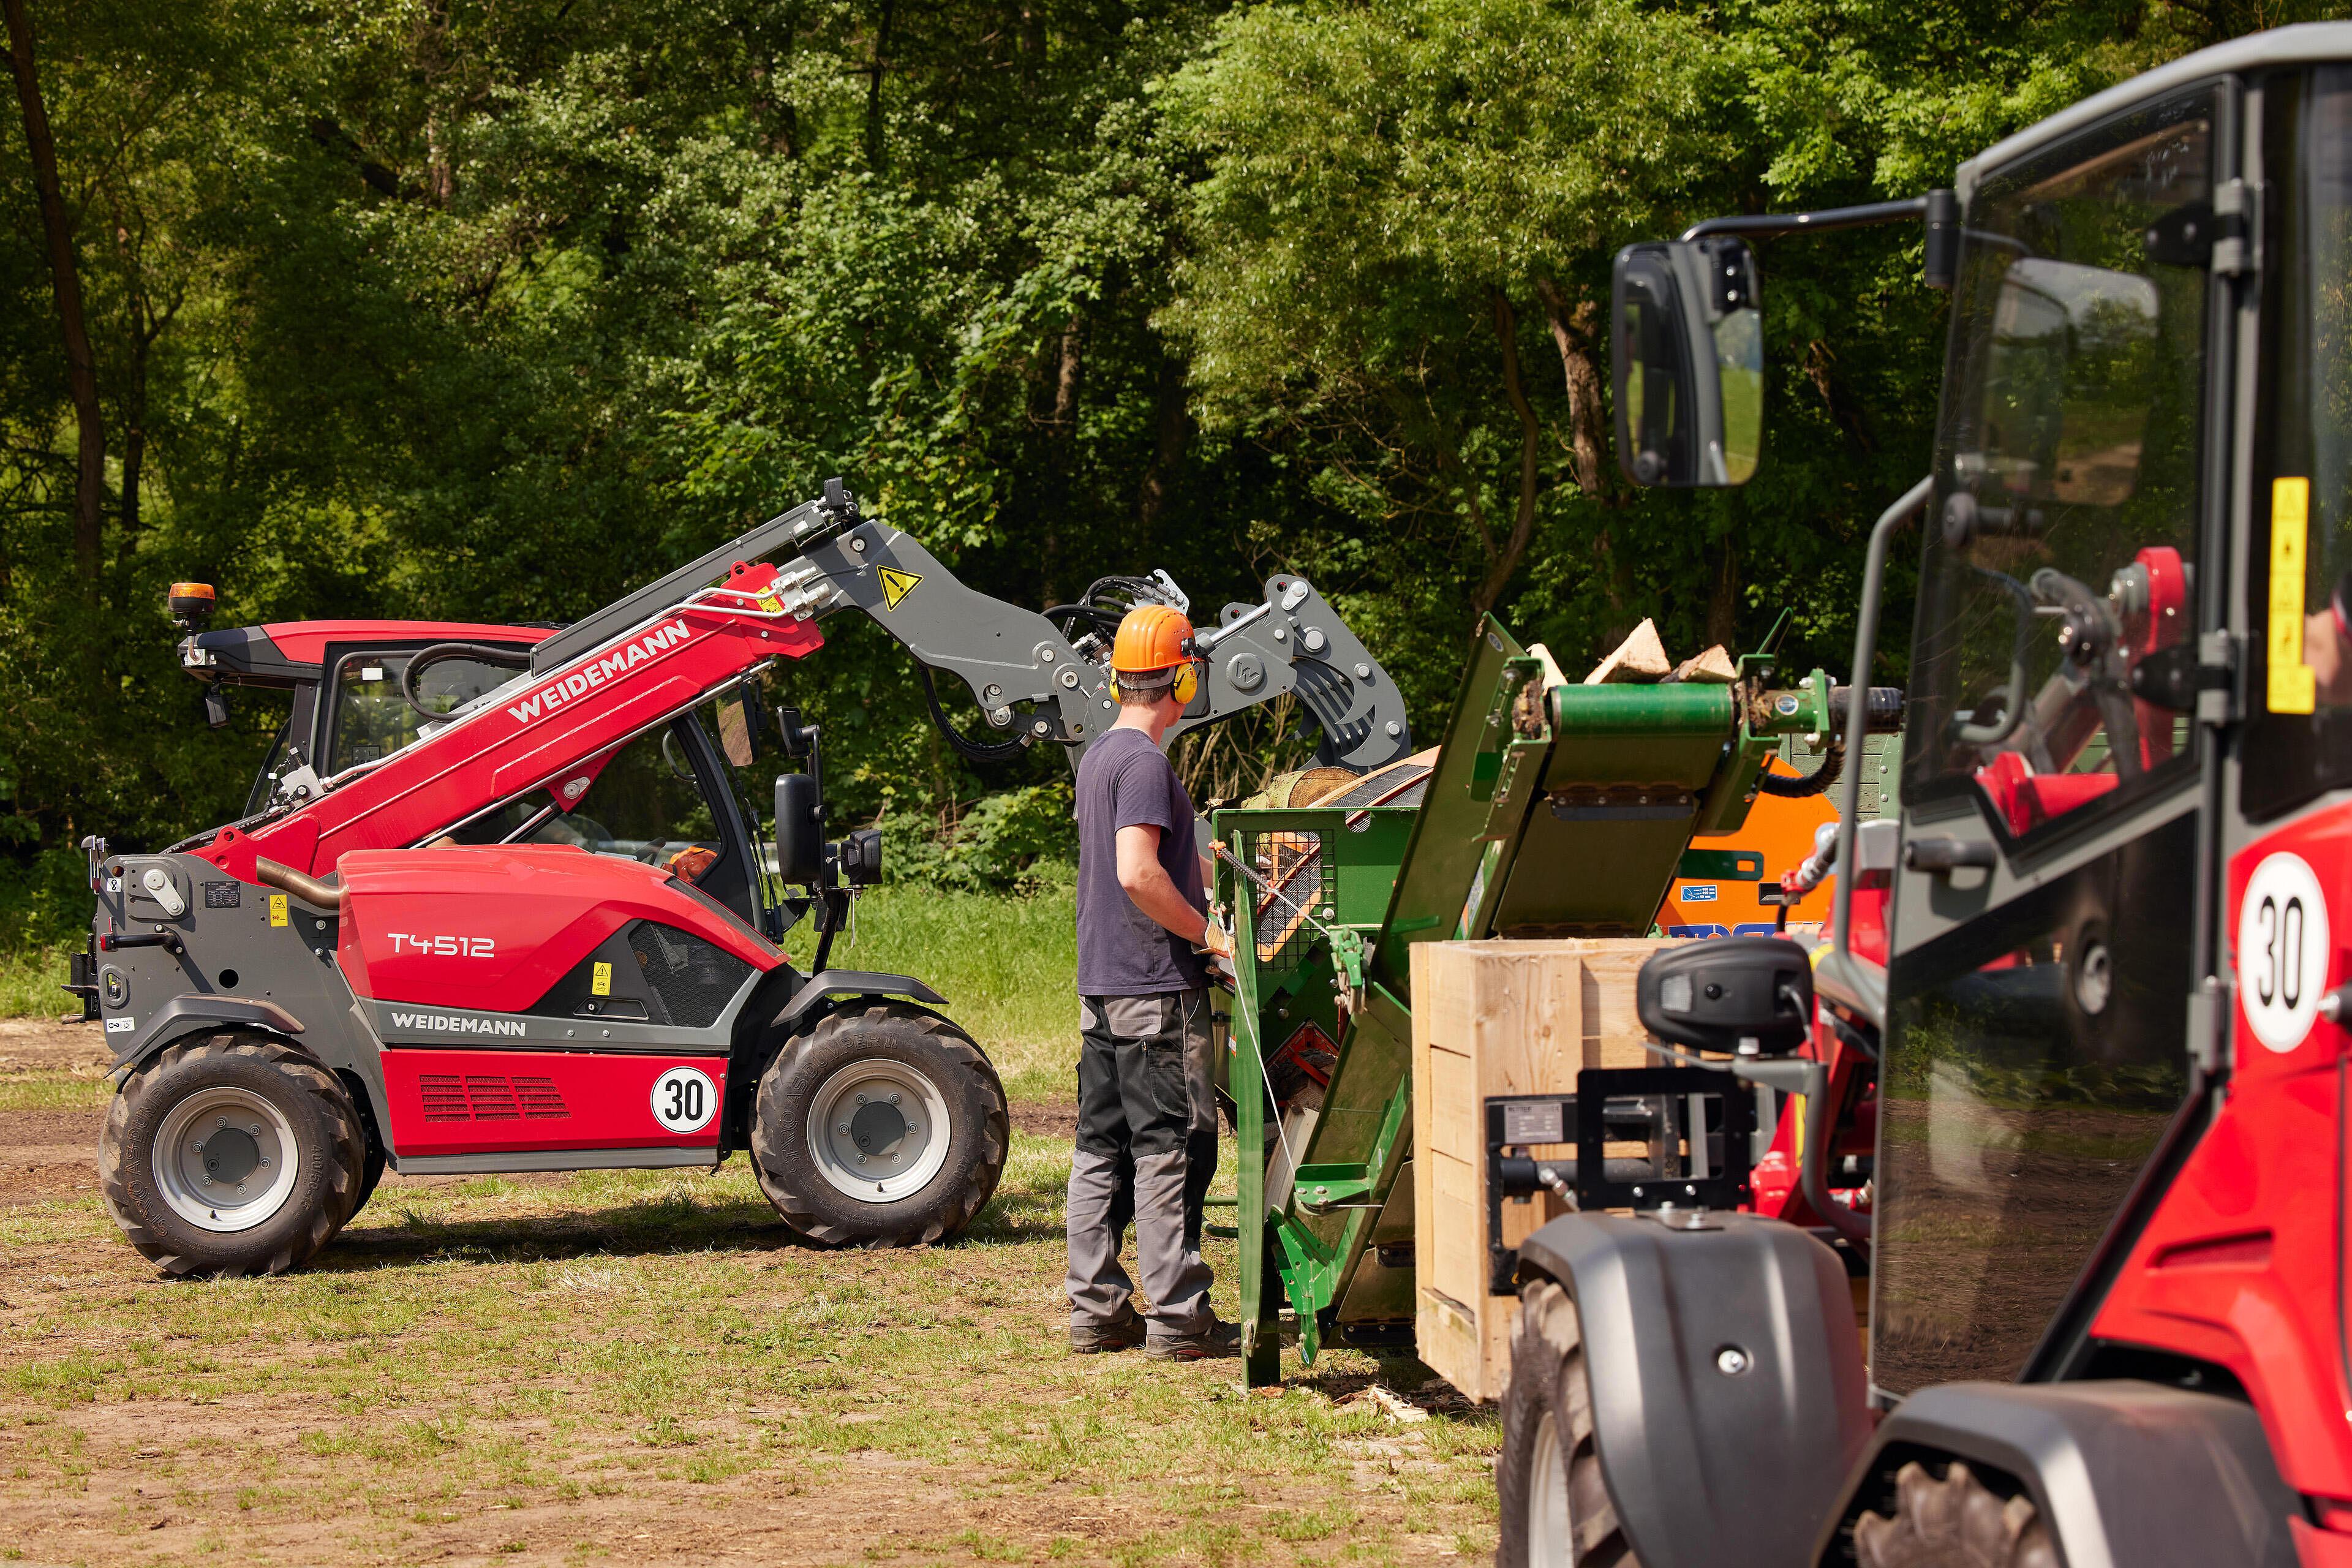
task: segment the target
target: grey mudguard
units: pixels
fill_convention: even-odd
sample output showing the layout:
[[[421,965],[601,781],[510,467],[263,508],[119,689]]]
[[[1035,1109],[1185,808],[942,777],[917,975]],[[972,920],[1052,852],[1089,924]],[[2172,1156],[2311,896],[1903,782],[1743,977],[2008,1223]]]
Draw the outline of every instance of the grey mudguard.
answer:
[[[1824,1564],[1845,1561],[1842,1534],[1847,1522],[1865,1509],[1887,1510],[1895,1473],[1906,1460],[1958,1458],[1979,1468],[2001,1471],[2022,1484],[2049,1525],[2067,1568],[2127,1568],[2163,1563],[2198,1564],[2200,1568],[2291,1568],[2297,1561],[2289,1520],[2302,1512],[2301,1499],[2280,1479],[2257,1412],[2242,1401],[2134,1380],[2027,1385],[1971,1382],[1929,1387],[1909,1396],[1882,1422],[1847,1497],[1818,1532],[1813,1560]]]
[[[198,1030],[223,1025],[253,1026],[290,1037],[304,1033],[304,1026],[277,1005],[237,996],[182,994],[165,1003],[152,1015],[116,1056],[110,1069],[138,1063],[171,1040]]]
[[[821,576],[833,591],[818,613],[848,605],[863,611],[924,665],[963,679],[1002,740],[1024,734],[1068,744],[1073,761],[1117,716],[1104,668],[1081,657],[1045,616],[971,589],[909,535],[868,520],[812,546],[784,577],[805,585],[799,570]],[[1167,739],[1294,691],[1325,734],[1322,760],[1363,771],[1396,760],[1412,751],[1402,695],[1325,599],[1304,579],[1284,574],[1267,581],[1262,604],[1227,605],[1217,626],[1199,627],[1207,667],[1200,693]],[[1014,705],[1033,705],[1025,717]]]
[[[1713,1214],[1698,1230],[1671,1229],[1653,1219],[1572,1214],[1540,1228],[1520,1247],[1521,1268],[1557,1279],[1577,1300],[1590,1377],[1596,1449],[1627,1539],[1645,1568],[1796,1568],[1809,1562],[1819,1527],[1869,1436],[1866,1383],[1847,1276],[1834,1253],[1802,1229],[1750,1215]],[[1729,1347],[1744,1352],[1745,1370],[1726,1373]]]
[[[945,998],[915,978],[895,973],[828,969],[801,984],[773,1021],[774,1027],[788,1027],[830,996],[847,994],[902,995],[929,1005],[945,1005]]]

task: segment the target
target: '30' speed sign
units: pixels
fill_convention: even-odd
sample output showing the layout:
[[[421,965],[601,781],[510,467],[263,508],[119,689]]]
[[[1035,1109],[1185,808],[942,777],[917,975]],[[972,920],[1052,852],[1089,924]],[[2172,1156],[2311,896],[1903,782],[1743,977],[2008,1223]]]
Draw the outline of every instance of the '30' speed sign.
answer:
[[[2309,865],[2297,854],[2278,851],[2268,856],[2255,868],[2242,900],[2237,943],[2239,996],[2255,1034],[2268,1049],[2284,1054],[2301,1045],[2309,1033],[2328,983],[2330,940],[2328,910],[2318,880]]]

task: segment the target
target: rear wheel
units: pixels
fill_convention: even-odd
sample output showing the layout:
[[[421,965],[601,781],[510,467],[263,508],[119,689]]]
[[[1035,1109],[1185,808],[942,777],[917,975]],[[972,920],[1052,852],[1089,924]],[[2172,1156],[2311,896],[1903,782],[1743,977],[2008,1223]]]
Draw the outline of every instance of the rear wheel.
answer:
[[[1514,1342],[1511,1380],[1503,1403],[1504,1439],[1496,1471],[1501,1516],[1496,1568],[1640,1568],[1625,1540],[1602,1476],[1591,1422],[1590,1388],[1576,1305],[1564,1289],[1549,1280],[1537,1280],[1523,1288],[1520,1323]]]
[[[277,1274],[303,1263],[331,1238],[356,1207],[366,1150],[359,1117],[341,1084],[310,1058],[269,1037],[226,1035],[171,1046],[128,1079],[109,1108],[99,1151],[101,1188],[113,1217],[134,1247],[169,1274]]]
[[[796,1233],[827,1245],[883,1247],[929,1245],[958,1236],[992,1196],[1002,1173],[1009,1139],[1009,1118],[1002,1085],[982,1051],[955,1025],[903,1004],[884,1002],[836,1010],[785,1046],[759,1082],[751,1141],[754,1167],[763,1191]]]
[[[1859,1568],[2062,1568],[2059,1554],[2032,1500],[2021,1493],[2004,1500],[1972,1474],[1966,1463],[1954,1459],[1938,1480],[1920,1462],[1908,1462],[1897,1472],[1893,1516],[1867,1512],[1857,1521],[1853,1536]]]

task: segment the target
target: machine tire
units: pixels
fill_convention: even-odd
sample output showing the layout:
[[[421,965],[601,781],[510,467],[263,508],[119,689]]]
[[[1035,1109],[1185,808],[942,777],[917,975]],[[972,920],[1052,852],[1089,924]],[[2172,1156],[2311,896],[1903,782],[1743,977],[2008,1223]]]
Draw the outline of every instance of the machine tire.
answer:
[[[1938,1480],[1918,1461],[1906,1463],[1896,1474],[1893,1516],[1866,1511],[1856,1521],[1853,1532],[1855,1556],[1860,1568],[2063,1568],[2060,1555],[2032,1500],[2022,1493],[2005,1500],[1975,1477],[1964,1462],[1955,1459]]]
[[[991,1062],[967,1034],[942,1018],[902,1003],[884,1001],[836,1009],[786,1044],[761,1077],[751,1137],[752,1162],[761,1189],[795,1234],[822,1245],[885,1248],[940,1244],[958,1236],[992,1197],[1001,1176],[1009,1143],[1009,1115],[1001,1082]],[[843,1102],[824,1119],[835,1125],[861,1081],[901,1088],[934,1110],[919,1122],[908,1118],[908,1138],[925,1126],[930,1133],[902,1171],[878,1171],[904,1187],[883,1202],[854,1196],[843,1181],[852,1173],[837,1155],[820,1156],[811,1119],[824,1100]],[[944,1109],[949,1136],[937,1140],[935,1115]],[[887,1145],[895,1152],[907,1149],[903,1137]]]
[[[167,1274],[236,1276],[279,1274],[308,1260],[331,1238],[356,1208],[366,1152],[359,1115],[338,1079],[306,1056],[274,1037],[225,1033],[172,1045],[130,1076],[110,1103],[101,1134],[99,1161],[102,1194],[113,1218],[133,1247]],[[156,1171],[156,1142],[180,1110],[205,1097],[232,1097],[271,1116],[269,1144],[291,1143],[293,1172],[282,1180],[284,1192],[264,1216],[240,1228],[209,1229],[176,1210]]]
[[[350,1213],[342,1223],[347,1226],[365,1205],[376,1189],[386,1166],[386,1159],[382,1150],[372,1142],[367,1145],[361,1174]]]
[[[1503,1441],[1496,1475],[1501,1514],[1496,1568],[1639,1568],[1639,1562],[1624,1537],[1602,1475],[1591,1419],[1590,1388],[1577,1307],[1565,1289],[1549,1280],[1534,1280],[1521,1289],[1522,1314],[1513,1347],[1512,1376],[1503,1402]]]

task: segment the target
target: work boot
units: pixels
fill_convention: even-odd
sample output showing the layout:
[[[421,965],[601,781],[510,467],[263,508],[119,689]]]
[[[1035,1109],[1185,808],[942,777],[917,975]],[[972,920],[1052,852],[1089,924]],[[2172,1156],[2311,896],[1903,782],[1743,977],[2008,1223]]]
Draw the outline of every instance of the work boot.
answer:
[[[1239,1325],[1213,1321],[1204,1328],[1186,1334],[1148,1337],[1145,1342],[1145,1355],[1151,1360],[1188,1362],[1231,1357],[1237,1354],[1240,1335]]]
[[[1145,1342],[1146,1323],[1129,1307],[1122,1315],[1107,1324],[1072,1327],[1070,1331],[1070,1351],[1075,1355],[1113,1352],[1132,1348]]]

